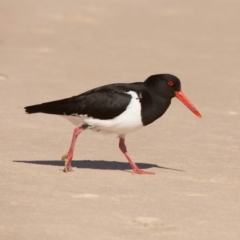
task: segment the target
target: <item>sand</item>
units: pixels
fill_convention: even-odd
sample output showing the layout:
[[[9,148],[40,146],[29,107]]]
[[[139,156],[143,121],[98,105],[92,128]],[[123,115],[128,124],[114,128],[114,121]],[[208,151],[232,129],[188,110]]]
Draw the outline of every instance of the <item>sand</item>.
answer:
[[[0,5],[0,101],[1,105],[0,144],[0,239],[36,240],[41,239],[101,239],[106,240],[131,239],[229,239],[234,240],[240,237],[240,166],[239,162],[240,140],[239,135],[240,113],[239,105],[240,97],[240,32],[239,23],[240,2],[236,0],[189,1],[114,1],[106,0],[93,2],[72,0],[64,1],[51,0],[33,1],[1,0]],[[74,173],[63,173],[63,163],[59,159],[68,149],[74,126],[61,117],[41,114],[25,115],[23,108],[28,105],[69,97],[98,86],[110,83],[144,81],[148,76],[157,73],[171,73],[181,78],[183,91],[204,116],[200,120],[176,99],[163,117],[144,129],[128,135],[126,139],[128,150],[141,168],[157,173],[153,175],[134,175],[118,147],[117,136],[97,134],[90,131],[82,133],[78,140],[73,165]]]

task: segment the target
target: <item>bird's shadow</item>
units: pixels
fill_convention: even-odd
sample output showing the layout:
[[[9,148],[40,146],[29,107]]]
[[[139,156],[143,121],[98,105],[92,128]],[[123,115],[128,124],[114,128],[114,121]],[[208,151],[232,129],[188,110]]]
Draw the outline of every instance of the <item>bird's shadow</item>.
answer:
[[[93,169],[104,170],[116,170],[127,171],[132,169],[129,163],[125,162],[112,161],[98,160],[74,160],[72,163],[72,167],[81,168]],[[42,165],[59,166],[63,167],[64,166],[64,162],[63,161],[55,160],[14,160],[13,162],[19,163],[36,164]],[[167,170],[178,171],[183,171],[183,170],[165,167],[159,166],[155,164],[143,163],[136,163],[139,168],[144,169],[155,168],[159,168]]]

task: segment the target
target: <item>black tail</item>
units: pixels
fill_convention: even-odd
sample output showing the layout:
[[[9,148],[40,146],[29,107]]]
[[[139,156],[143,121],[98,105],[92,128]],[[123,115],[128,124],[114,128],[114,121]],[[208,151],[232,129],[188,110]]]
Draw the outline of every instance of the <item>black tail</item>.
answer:
[[[70,110],[70,113],[73,107],[74,109],[74,105],[72,105],[75,101],[74,97],[71,98],[69,98],[55,101],[49,102],[44,103],[36,105],[28,106],[24,108],[26,112],[26,113],[30,114],[35,113],[47,113],[47,114],[68,115]]]
[[[53,113],[54,107],[54,105],[48,103],[44,103],[42,104],[34,105],[25,107],[24,110],[25,108],[26,113],[30,114],[37,113],[47,113],[52,114],[50,113],[55,114]]]
[[[30,114],[35,113],[42,112],[41,104],[37,105],[28,106],[24,108],[26,112],[26,113]]]

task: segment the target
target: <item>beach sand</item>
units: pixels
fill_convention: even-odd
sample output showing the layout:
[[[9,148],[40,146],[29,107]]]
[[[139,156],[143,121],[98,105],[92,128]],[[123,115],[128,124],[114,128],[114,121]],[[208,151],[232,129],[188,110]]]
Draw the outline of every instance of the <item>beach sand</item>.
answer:
[[[0,238],[24,240],[53,239],[99,239],[104,240],[161,239],[180,240],[211,239],[240,239],[240,129],[240,37],[239,22],[240,2],[236,0],[210,1],[114,1],[106,0],[93,2],[72,0],[13,1],[1,0],[0,5],[0,101],[1,105],[0,144]],[[87,130],[79,136],[73,161],[74,173],[63,173],[63,163],[59,159],[68,150],[74,126],[61,117],[42,114],[27,115],[23,112],[25,106],[68,97],[79,94],[92,88],[111,83],[144,81],[148,76],[156,73],[170,73],[180,77],[182,84],[182,90],[203,115],[202,119],[198,118],[176,99],[172,100],[171,106],[161,119],[137,132],[127,135],[126,140],[129,152],[141,168],[157,173],[153,175],[135,175],[119,149],[117,136],[98,134]]]

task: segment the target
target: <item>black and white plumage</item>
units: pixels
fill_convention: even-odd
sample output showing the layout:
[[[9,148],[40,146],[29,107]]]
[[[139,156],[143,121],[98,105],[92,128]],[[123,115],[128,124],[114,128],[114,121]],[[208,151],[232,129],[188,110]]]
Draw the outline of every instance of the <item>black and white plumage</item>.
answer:
[[[39,112],[43,113],[61,115],[77,126],[74,131],[72,142],[68,153],[63,156],[65,163],[65,171],[71,171],[71,164],[76,138],[82,130],[89,129],[97,131],[104,131],[114,133],[118,135],[120,139],[119,146],[122,151],[132,166],[135,173],[150,173],[139,169],[131,159],[127,152],[124,140],[126,134],[137,130],[151,123],[163,115],[169,106],[173,97],[177,97],[198,116],[201,117],[201,115],[183,94],[181,91],[181,84],[178,78],[169,74],[159,74],[150,76],[146,81],[126,84],[122,83],[116,84],[111,84],[96,88],[76,96],[64,99],[31,106],[25,107],[26,112],[30,114]]]

